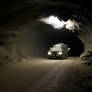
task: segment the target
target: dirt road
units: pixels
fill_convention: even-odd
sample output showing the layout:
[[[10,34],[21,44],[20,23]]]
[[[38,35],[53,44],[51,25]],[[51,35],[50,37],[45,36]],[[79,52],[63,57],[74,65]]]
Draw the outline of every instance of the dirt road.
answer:
[[[6,65],[1,67],[0,72],[0,92],[90,92],[92,91],[92,66],[88,66],[80,63],[78,58],[76,57],[72,57],[64,60],[51,60],[40,58],[36,58],[30,61],[17,63],[16,64],[12,64]],[[90,89],[91,91],[89,91]]]

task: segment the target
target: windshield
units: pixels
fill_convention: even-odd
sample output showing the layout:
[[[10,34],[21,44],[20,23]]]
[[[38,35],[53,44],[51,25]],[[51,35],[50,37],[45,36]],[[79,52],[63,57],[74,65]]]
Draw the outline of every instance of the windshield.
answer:
[[[49,49],[52,51],[61,51],[61,46],[55,46]]]

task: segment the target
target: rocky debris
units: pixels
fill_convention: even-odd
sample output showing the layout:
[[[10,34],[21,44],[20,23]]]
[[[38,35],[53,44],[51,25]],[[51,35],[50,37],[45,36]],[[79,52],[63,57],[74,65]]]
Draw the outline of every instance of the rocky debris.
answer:
[[[81,62],[85,64],[89,64],[87,65],[92,64],[92,51],[88,51],[85,55],[81,55],[80,59],[83,60]]]

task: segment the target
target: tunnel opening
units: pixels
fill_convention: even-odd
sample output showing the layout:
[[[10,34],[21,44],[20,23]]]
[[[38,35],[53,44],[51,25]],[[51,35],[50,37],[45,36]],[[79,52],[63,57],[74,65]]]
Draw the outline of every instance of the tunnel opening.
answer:
[[[62,43],[64,43],[68,45],[68,47],[72,48],[71,49],[70,54],[70,56],[80,56],[84,50],[84,44],[82,42],[75,33],[71,32],[67,31],[69,30],[65,31],[65,29],[61,29],[60,31],[58,30],[50,31],[49,36],[49,43],[50,47],[55,44]],[[61,30],[62,30],[62,31],[61,32]]]

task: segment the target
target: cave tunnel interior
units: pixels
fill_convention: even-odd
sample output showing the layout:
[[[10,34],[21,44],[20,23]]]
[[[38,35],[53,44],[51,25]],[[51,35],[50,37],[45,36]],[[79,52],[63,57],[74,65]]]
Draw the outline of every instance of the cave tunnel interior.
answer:
[[[68,8],[69,6],[67,5],[63,6],[56,4],[50,4],[52,5],[41,6],[38,8],[34,8],[33,6],[33,9],[27,6],[24,6],[29,8],[20,9],[20,6],[19,7],[20,10],[18,12],[16,9],[18,9],[18,7],[13,9],[15,9],[17,11],[13,12],[10,11],[10,15],[7,15],[7,20],[8,20],[6,24],[3,24],[2,28],[1,26],[1,30],[3,30],[0,35],[2,35],[0,39],[1,52],[4,52],[5,49],[5,52],[3,56],[8,56],[14,58],[24,57],[28,56],[33,57],[43,57],[41,58],[47,57],[47,52],[50,48],[51,46],[59,43],[63,43],[67,44],[70,49],[71,49],[69,57],[70,56],[79,56],[83,53],[84,49],[84,45],[83,43],[78,36],[78,34],[69,30],[64,28],[60,29],[56,29],[52,27],[52,26],[37,20],[40,18],[42,18],[47,17],[52,15],[57,16],[59,20],[62,20],[67,21],[68,19],[72,19],[72,16],[77,14],[75,12],[75,11],[73,7]],[[10,16],[13,19],[11,20],[10,21]],[[11,32],[14,33],[12,36]],[[3,35],[8,35],[4,37]],[[78,9],[77,10],[79,13]],[[34,11],[33,13],[31,12]],[[12,54],[9,53],[11,52]],[[16,12],[16,16],[15,14]]]

